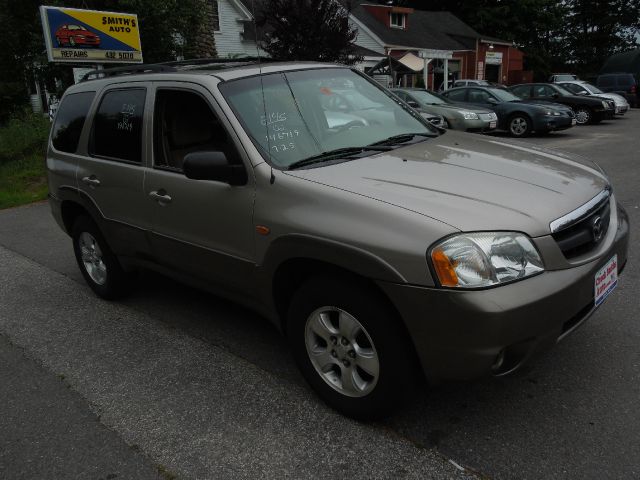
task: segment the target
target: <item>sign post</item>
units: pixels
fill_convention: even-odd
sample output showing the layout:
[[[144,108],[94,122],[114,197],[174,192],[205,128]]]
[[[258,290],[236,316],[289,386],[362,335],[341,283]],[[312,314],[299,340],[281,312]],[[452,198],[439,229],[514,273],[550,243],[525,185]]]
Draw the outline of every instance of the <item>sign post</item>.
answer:
[[[138,19],[136,14],[96,11],[57,7],[41,6],[40,9],[47,52],[49,61],[58,63],[96,63],[100,64],[111,63],[143,63]]]

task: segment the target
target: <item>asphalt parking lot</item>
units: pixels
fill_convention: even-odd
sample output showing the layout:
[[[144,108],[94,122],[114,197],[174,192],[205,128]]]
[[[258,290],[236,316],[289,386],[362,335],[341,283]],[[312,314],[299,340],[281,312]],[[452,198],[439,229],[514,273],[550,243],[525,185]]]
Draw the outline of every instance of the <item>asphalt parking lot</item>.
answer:
[[[449,383],[421,391],[405,409],[382,423],[357,423],[328,410],[307,387],[296,370],[283,339],[260,317],[235,305],[152,274],[141,275],[136,293],[115,304],[94,297],[76,267],[70,241],[56,226],[45,203],[0,211],[0,399],[0,478],[380,478],[640,478],[640,326],[637,313],[640,294],[640,268],[634,246],[640,232],[640,109],[633,110],[623,118],[526,140],[532,144],[578,154],[598,162],[610,176],[617,199],[628,210],[632,232],[630,259],[617,290],[585,325],[554,349],[514,376],[466,383]]]

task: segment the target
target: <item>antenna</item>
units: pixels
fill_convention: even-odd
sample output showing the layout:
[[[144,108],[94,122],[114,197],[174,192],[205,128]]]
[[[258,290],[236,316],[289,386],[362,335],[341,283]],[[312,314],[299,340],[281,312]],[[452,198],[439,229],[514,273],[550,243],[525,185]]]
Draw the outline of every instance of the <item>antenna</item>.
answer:
[[[267,115],[266,104],[263,81],[263,76],[259,43],[258,31],[257,27],[255,5],[254,0],[251,0],[251,4],[254,30],[256,42],[256,53],[258,61],[260,84],[263,104],[263,108],[265,123],[265,131],[267,142],[267,149],[270,162],[271,171],[270,176],[270,184],[274,184],[275,180],[272,163],[270,139],[269,134],[269,127],[267,119]]]

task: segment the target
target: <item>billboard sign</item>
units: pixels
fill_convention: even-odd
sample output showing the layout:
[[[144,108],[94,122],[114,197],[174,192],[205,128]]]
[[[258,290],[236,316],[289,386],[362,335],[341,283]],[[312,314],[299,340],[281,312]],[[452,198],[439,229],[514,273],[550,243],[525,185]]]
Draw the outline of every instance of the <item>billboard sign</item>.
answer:
[[[89,63],[142,63],[142,55],[137,15],[133,14],[97,11],[57,7],[41,6],[40,10],[49,61],[56,62]]]

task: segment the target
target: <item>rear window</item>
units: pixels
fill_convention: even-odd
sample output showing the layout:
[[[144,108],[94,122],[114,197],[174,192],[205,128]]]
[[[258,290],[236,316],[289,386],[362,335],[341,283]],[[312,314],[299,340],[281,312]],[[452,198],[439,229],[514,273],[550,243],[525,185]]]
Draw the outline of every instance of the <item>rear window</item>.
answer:
[[[624,76],[619,76],[618,79],[618,85],[623,86],[630,86],[635,84],[635,82],[632,76],[631,75],[627,76],[626,75]]]
[[[56,150],[68,153],[75,153],[77,149],[79,140],[86,117],[96,92],[82,92],[71,94],[65,96],[58,110],[52,132],[52,142],[53,146]]]
[[[92,137],[92,154],[110,159],[121,160],[140,163],[142,156],[142,127],[146,90],[142,88],[110,90],[103,96],[99,107],[95,115]]]

